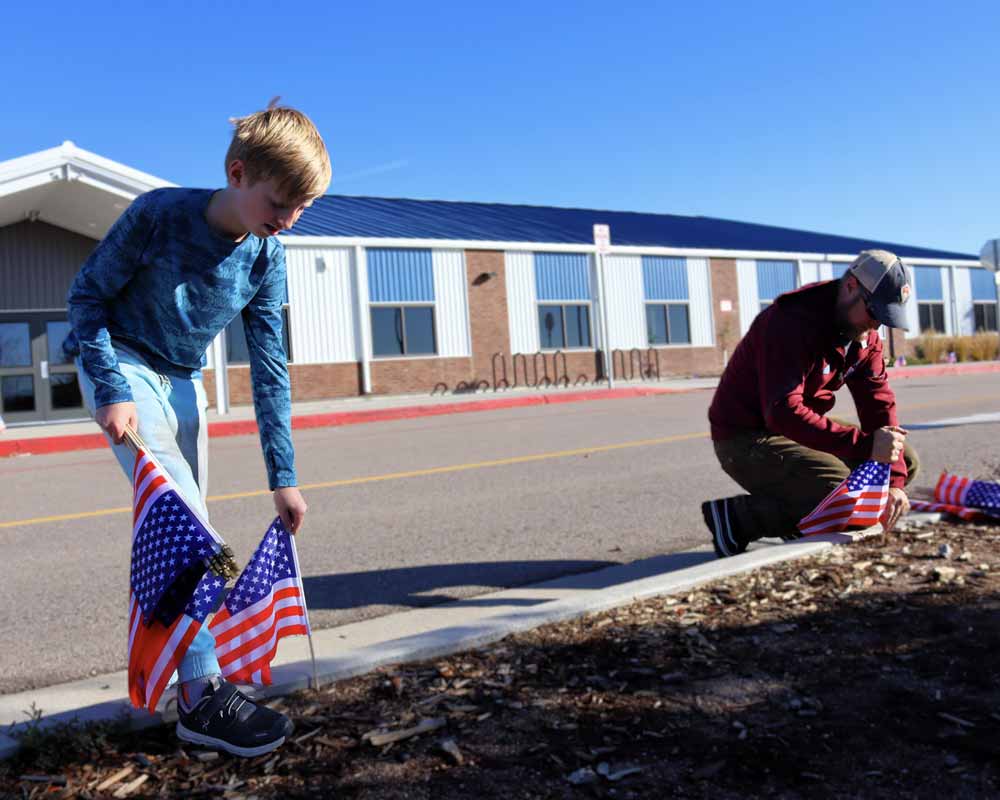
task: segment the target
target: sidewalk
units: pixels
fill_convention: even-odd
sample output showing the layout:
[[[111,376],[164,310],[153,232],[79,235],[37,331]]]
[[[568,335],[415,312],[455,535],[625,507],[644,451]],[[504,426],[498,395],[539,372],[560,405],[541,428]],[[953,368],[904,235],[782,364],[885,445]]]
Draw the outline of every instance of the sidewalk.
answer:
[[[292,403],[292,428],[300,429],[368,423],[402,419],[540,405],[629,398],[714,389],[719,378],[680,378],[646,382],[617,382],[614,390],[603,387],[523,388],[456,395],[378,395]],[[105,440],[90,419],[56,424],[12,425],[0,439],[0,457],[104,448]],[[1000,372],[1000,362],[971,362],[962,364],[945,364],[890,368],[890,380]],[[210,437],[256,434],[257,429],[252,405],[232,407],[228,415],[220,416],[211,408],[208,413]]]

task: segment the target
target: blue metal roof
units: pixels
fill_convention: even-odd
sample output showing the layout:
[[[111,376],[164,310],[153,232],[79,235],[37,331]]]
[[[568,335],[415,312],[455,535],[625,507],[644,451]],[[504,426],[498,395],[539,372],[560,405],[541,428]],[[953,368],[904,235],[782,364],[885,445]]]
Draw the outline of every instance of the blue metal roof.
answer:
[[[903,257],[975,260],[975,255],[714,218],[709,217],[502,204],[325,195],[305,211],[289,236],[324,236],[592,244],[594,223],[610,224],[612,244],[703,249],[850,254],[869,248],[885,248]]]

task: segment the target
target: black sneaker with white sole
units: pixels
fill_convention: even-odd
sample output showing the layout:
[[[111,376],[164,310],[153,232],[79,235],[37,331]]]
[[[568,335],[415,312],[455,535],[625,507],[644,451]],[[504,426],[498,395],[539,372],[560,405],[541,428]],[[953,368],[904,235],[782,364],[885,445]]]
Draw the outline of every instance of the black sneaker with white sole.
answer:
[[[183,702],[178,702],[179,719],[176,728],[177,737],[185,741],[224,751],[238,756],[249,757],[263,755],[279,747],[293,731],[293,723],[285,716],[255,702],[242,693],[232,684],[219,677],[214,677],[190,710],[186,710]]]
[[[701,506],[704,521],[712,534],[713,544],[716,555],[721,558],[735,555],[744,552],[747,548],[749,542],[739,535],[736,525],[730,514],[730,498],[706,501]]]

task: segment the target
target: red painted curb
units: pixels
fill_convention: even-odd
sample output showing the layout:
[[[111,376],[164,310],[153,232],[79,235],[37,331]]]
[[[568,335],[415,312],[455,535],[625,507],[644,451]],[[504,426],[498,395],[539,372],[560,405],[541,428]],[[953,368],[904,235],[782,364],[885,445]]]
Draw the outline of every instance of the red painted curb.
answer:
[[[590,390],[553,395],[539,395],[427,405],[293,416],[292,429],[302,429],[359,424],[432,416],[485,411],[509,408],[588,401],[620,399],[699,391],[698,387],[677,389],[633,387],[613,390]],[[0,441],[0,457],[34,454],[46,454],[76,450],[97,449],[105,446],[104,434],[94,433]],[[212,438],[256,434],[258,429],[254,419],[211,422],[208,435]]]
[[[106,445],[106,441],[103,434],[99,433],[51,437],[42,437],[30,439],[11,440],[0,442],[0,457],[6,457],[18,455],[36,455],[79,450],[98,449]]]

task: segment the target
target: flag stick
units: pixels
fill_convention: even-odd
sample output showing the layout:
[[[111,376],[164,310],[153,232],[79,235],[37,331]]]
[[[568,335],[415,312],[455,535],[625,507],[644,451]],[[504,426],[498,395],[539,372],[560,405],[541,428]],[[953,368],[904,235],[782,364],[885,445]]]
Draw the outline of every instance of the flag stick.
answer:
[[[309,627],[307,634],[311,658],[312,667],[313,689],[318,689],[319,687],[317,668],[312,636],[311,627]]]
[[[302,596],[302,606],[306,619],[306,629],[310,652],[312,669],[313,689],[318,689],[319,685],[317,668],[312,634],[311,625],[309,618],[305,595],[303,587]],[[295,571],[301,581],[302,575],[295,542],[295,536],[293,533],[289,538]]]

